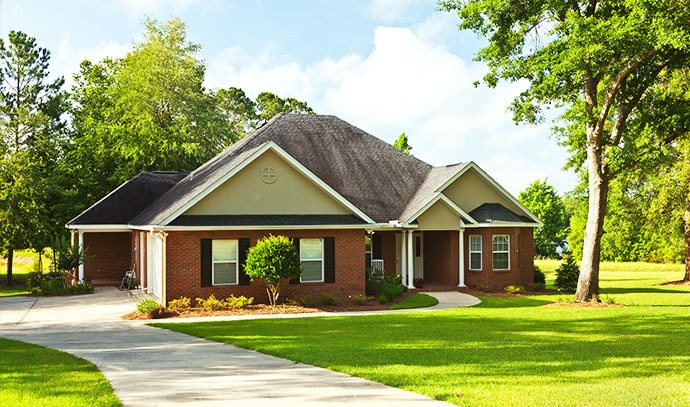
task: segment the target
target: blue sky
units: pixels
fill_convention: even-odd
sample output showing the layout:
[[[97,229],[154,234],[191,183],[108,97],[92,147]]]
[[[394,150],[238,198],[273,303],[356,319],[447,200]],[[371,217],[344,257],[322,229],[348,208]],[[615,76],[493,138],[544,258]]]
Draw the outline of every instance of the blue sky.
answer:
[[[561,170],[568,154],[550,136],[550,124],[539,126],[515,125],[506,107],[524,84],[503,84],[494,89],[472,85],[487,69],[471,59],[482,44],[472,33],[457,31],[457,16],[438,11],[434,0],[61,0],[0,0],[0,35],[6,39],[8,30],[20,30],[36,38],[39,45],[52,51],[51,72],[66,77],[68,86],[82,59],[98,61],[107,56],[124,56],[134,43],[141,40],[146,16],[163,21],[177,16],[188,25],[188,39],[203,46],[198,56],[207,64],[206,82],[207,88],[240,87],[252,98],[264,90],[306,101],[318,113],[335,115],[390,143],[406,131],[415,156],[437,166],[473,160],[515,196],[536,179],[546,179],[562,193],[572,190],[576,181],[576,175]]]

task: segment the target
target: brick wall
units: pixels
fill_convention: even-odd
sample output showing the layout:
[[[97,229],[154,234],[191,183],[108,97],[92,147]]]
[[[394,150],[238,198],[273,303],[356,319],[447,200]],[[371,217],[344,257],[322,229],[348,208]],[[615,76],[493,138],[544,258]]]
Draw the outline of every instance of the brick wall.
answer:
[[[533,282],[533,228],[513,228],[494,228],[466,229],[464,238],[465,260],[466,271],[465,276],[465,284],[471,288],[475,288],[479,285],[490,286],[496,291],[500,291],[507,285],[521,285],[526,287]],[[492,259],[492,236],[505,234],[510,235],[509,270],[493,270]],[[469,235],[482,235],[482,270],[469,270]]]
[[[255,297],[255,303],[268,303],[268,298],[262,281],[253,282],[248,286],[237,285],[201,287],[200,254],[200,242],[202,238],[217,239],[231,239],[250,238],[250,246],[254,246],[259,238],[269,235],[282,235],[292,238],[312,238],[335,237],[335,283],[310,283],[290,284],[285,280],[281,285],[281,293],[279,301],[300,294],[316,296],[324,292],[330,293],[344,300],[351,294],[363,294],[365,290],[365,230],[306,230],[301,231],[183,231],[169,232],[166,242],[166,270],[167,276],[166,297],[168,301],[184,296],[194,299],[198,297],[205,298],[213,294],[218,298],[225,298],[233,294],[237,296],[242,295]]]
[[[458,270],[459,248],[459,233],[456,231],[424,231],[424,281],[431,284],[439,284],[451,286],[457,286],[459,282]]]
[[[131,232],[85,232],[84,237],[85,258],[84,267],[84,271],[85,277],[94,280],[121,280],[127,270],[132,267]]]

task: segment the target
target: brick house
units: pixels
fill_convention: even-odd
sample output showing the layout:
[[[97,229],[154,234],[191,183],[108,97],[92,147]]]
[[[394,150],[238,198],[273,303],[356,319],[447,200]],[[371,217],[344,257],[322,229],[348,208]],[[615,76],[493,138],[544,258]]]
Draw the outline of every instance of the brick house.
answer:
[[[281,297],[327,292],[343,298],[364,292],[366,267],[382,268],[388,274],[398,273],[410,289],[415,278],[423,278],[427,285],[458,287],[490,285],[498,289],[510,284],[529,285],[533,280],[533,229],[542,225],[531,213],[473,162],[434,167],[333,116],[281,114],[191,173],[163,172],[143,172],[125,183],[68,223],[74,239],[84,246],[88,258],[79,269],[79,279],[119,280],[126,270],[134,269],[141,286],[163,303],[181,296],[194,297],[245,295],[267,301],[263,283],[253,282],[242,272],[247,249],[263,236],[281,234],[294,239],[305,271],[300,281],[284,285]]]

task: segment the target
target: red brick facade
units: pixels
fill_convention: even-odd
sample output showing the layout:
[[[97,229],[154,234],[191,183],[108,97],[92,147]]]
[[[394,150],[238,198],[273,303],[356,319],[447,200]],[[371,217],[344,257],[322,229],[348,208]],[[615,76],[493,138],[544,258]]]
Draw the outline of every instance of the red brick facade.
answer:
[[[532,228],[506,228],[496,227],[494,228],[466,229],[464,238],[465,242],[465,283],[469,288],[475,288],[479,285],[494,290],[500,290],[509,285],[521,285],[526,287],[533,282],[534,275],[533,256],[534,245]],[[493,235],[509,235],[509,262],[510,268],[506,270],[494,270],[492,262],[492,239]],[[469,258],[470,254],[469,249],[470,235],[482,235],[482,270],[470,270]]]
[[[83,234],[84,242],[83,244],[85,252],[84,271],[84,276],[92,281],[103,280],[121,280],[127,270],[131,269],[132,265],[132,255],[130,250],[132,232],[87,232]]]
[[[168,301],[184,296],[194,299],[198,297],[205,298],[213,294],[218,298],[225,298],[233,294],[237,296],[242,295],[255,297],[255,303],[268,303],[265,285],[261,282],[252,282],[250,286],[232,285],[201,287],[201,252],[200,245],[201,239],[235,239],[250,238],[250,246],[255,245],[258,239],[270,234],[286,236],[290,238],[318,238],[333,237],[335,241],[335,283],[309,283],[291,284],[285,280],[281,286],[281,296],[279,300],[293,297],[298,294],[317,296],[323,292],[335,295],[343,300],[353,294],[363,294],[365,290],[365,230],[320,230],[284,231],[208,231],[168,232],[166,248],[166,297]]]

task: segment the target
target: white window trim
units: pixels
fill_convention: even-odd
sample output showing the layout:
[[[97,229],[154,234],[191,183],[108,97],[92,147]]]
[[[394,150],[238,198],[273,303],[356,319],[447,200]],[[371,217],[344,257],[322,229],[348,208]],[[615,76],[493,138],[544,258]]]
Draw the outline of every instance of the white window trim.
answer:
[[[492,235],[492,269],[498,271],[503,271],[510,270],[510,234],[498,234],[496,235]],[[507,256],[507,268],[496,268],[494,263],[494,255],[498,253],[505,253]],[[494,248],[494,239],[500,236],[505,236],[507,239],[507,246],[508,246],[506,250],[496,251]]]
[[[483,242],[482,235],[469,235],[469,251],[470,255],[469,260],[469,269],[472,270],[479,271],[483,269]],[[472,268],[472,254],[476,254],[474,253],[479,253],[479,268]],[[479,250],[472,250],[472,241],[474,237],[479,238]]]
[[[300,264],[304,262],[315,262],[319,261],[321,264],[321,276],[320,280],[304,280],[300,276],[300,283],[320,283],[325,282],[324,263],[325,263],[324,258],[324,238],[304,238],[300,240]],[[301,246],[304,240],[319,240],[321,247],[321,255],[320,259],[302,259],[302,251]]]
[[[239,285],[239,260],[238,256],[239,246],[239,241],[235,239],[212,239],[211,259],[211,263],[212,269],[211,268],[212,284],[214,286],[218,286]],[[235,248],[236,252],[234,261],[215,261],[213,256],[215,244],[216,242],[220,242],[222,241],[235,241]],[[226,264],[228,263],[235,263],[235,283],[215,283],[215,264]]]

